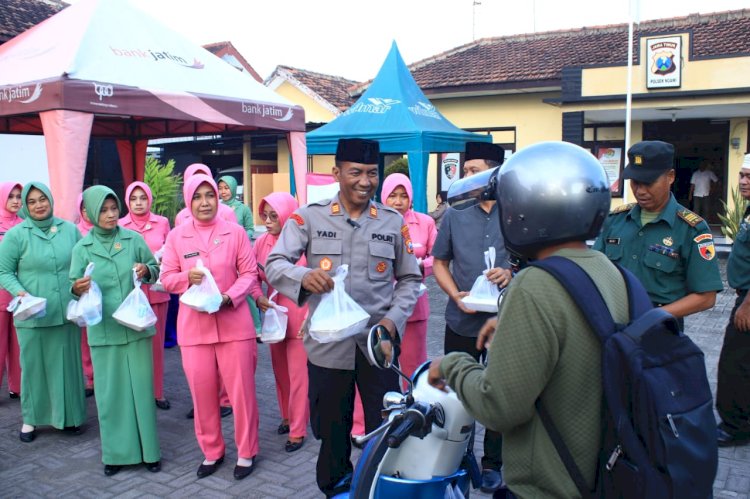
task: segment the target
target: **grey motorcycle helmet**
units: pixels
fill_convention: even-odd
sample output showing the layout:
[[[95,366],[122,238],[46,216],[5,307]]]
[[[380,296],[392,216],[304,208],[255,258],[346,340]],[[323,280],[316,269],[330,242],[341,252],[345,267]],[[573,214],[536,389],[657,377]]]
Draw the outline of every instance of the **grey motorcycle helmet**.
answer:
[[[537,250],[551,245],[572,241],[583,241],[595,238],[599,233],[610,208],[611,195],[606,174],[596,158],[589,151],[568,142],[551,141],[536,144],[518,151],[501,167],[495,178],[495,198],[498,204],[501,230],[508,250],[518,258],[534,258]]]

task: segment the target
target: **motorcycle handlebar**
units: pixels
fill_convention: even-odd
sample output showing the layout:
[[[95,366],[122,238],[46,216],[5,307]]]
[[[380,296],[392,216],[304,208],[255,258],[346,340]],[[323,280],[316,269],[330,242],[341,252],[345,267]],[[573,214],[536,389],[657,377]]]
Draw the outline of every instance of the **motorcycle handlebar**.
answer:
[[[425,418],[423,414],[416,410],[408,410],[404,415],[403,419],[394,430],[387,438],[387,446],[390,448],[398,448],[409,435],[415,426],[424,424]]]

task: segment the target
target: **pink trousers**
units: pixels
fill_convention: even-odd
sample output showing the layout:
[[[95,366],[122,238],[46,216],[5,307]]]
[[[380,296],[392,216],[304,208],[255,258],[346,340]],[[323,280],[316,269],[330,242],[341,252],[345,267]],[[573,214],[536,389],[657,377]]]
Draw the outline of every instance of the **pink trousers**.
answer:
[[[234,410],[235,440],[239,457],[250,459],[258,454],[258,437],[259,419],[255,385],[255,374],[257,363],[257,347],[255,339],[203,345],[181,346],[182,362],[194,405],[194,424],[197,441],[204,455],[207,460],[217,460],[225,454],[225,443],[222,435],[219,402],[219,391],[220,379],[224,380],[229,398]]]
[[[301,339],[288,338],[280,342],[269,345],[274,373],[276,381],[276,393],[282,419],[289,421],[290,432],[289,436],[295,438],[305,437],[309,418],[307,356]]]
[[[403,373],[410,377],[419,366],[427,360],[426,336],[427,334],[427,320],[407,322],[406,331],[401,343],[401,353],[399,358],[400,368]],[[353,417],[353,422],[352,435],[362,435],[365,433],[364,422],[364,416],[362,404],[358,390],[355,397],[355,405]],[[406,382],[401,380],[402,389],[406,390],[407,386]]]
[[[21,380],[20,351],[15,328],[13,324],[13,314],[3,309],[0,312],[0,384],[2,383],[3,373],[7,368],[8,376],[8,390],[17,394],[21,393]]]
[[[85,387],[88,388],[93,388],[94,384],[93,368],[90,350],[87,339],[87,328],[83,327],[81,329],[81,353]]]
[[[164,346],[166,322],[169,302],[150,304],[157,318],[155,327],[156,333],[152,338],[153,366],[154,372],[153,381],[155,398],[160,400],[164,398]]]

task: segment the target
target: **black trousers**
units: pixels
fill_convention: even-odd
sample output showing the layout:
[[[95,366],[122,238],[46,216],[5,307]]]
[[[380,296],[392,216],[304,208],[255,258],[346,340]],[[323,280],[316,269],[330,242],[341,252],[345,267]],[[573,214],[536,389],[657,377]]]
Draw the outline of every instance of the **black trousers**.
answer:
[[[381,414],[383,395],[388,391],[400,391],[397,373],[391,370],[382,370],[371,365],[359,348],[355,346],[356,350],[355,370],[345,370],[325,368],[308,362],[310,415],[311,428],[316,439],[322,440],[316,468],[316,478],[319,489],[328,496],[334,493],[334,486],[352,472],[350,435],[353,423],[355,388],[356,383],[362,400],[365,419],[365,428],[368,433],[376,429],[382,422]]]
[[[737,309],[744,300],[747,293],[747,290],[739,292],[726,329],[718,366],[717,394],[716,405],[719,414],[722,420],[722,425],[728,433],[750,433],[750,331],[742,332],[737,330],[734,324],[734,319]]]
[[[464,352],[469,354],[479,362],[485,358],[487,354],[486,348],[481,351],[476,349],[476,337],[467,337],[458,335],[447,324],[445,328],[444,347],[445,354],[453,352]],[[502,464],[502,434],[486,428],[484,438],[484,454],[481,460],[482,468],[500,471]]]

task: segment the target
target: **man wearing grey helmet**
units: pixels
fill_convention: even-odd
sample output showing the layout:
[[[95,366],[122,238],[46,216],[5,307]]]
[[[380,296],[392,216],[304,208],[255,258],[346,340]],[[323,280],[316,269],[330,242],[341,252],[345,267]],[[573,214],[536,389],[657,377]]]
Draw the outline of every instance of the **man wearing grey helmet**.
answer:
[[[486,426],[503,434],[504,477],[510,492],[507,497],[580,497],[580,493],[567,471],[535,408],[535,403],[539,398],[551,417],[590,489],[594,487],[601,436],[601,350],[598,338],[565,288],[549,272],[530,266],[518,273],[511,283],[499,310],[496,335],[485,328],[477,340],[478,348],[491,342],[487,366],[483,366],[466,353],[452,353],[432,362],[429,374],[430,383],[439,388],[451,387],[469,412]],[[614,320],[619,323],[628,323],[627,287],[619,271],[603,254],[587,248],[586,241],[596,236],[609,209],[610,197],[606,175],[594,156],[580,147],[565,142],[545,142],[523,149],[510,158],[498,174],[495,195],[498,200],[501,227],[507,250],[521,259],[543,259],[554,255],[566,258],[578,265],[590,276],[601,293]],[[553,177],[560,181],[551,186],[548,179]]]

